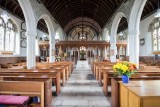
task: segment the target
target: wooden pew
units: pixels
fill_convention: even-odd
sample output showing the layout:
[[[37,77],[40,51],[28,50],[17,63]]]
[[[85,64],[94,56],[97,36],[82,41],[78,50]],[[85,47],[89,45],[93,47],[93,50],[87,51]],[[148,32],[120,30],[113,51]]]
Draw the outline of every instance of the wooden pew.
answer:
[[[61,73],[62,85],[64,85],[66,81],[66,75],[65,68],[60,66],[54,66],[54,67],[47,63],[46,64],[44,63],[45,64],[40,64],[36,66],[36,69],[42,69],[47,70],[48,69],[52,70],[56,70],[56,71]]]
[[[64,67],[66,72],[66,80],[68,80],[69,74],[70,76],[73,71],[73,63],[71,62],[55,62],[53,63],[39,63],[37,64],[37,68],[44,69],[55,68],[59,67],[57,68],[61,67]]]
[[[74,68],[74,63],[72,62],[55,62],[55,64],[61,65],[65,65],[69,66],[69,70],[71,74],[72,73]]]
[[[40,63],[35,67],[38,69],[47,69],[58,70],[56,69],[63,70],[61,72],[62,76],[63,86],[65,84],[65,80],[68,80],[70,72],[69,73],[68,66],[64,65],[61,65],[49,63]]]
[[[0,69],[0,73],[8,73],[6,72],[11,73],[17,73],[15,72],[20,73],[42,73],[40,74],[44,73],[46,74],[49,73],[53,73],[53,76],[55,72],[60,72],[61,74],[62,70],[63,69],[53,69],[55,70],[51,69]],[[62,81],[62,85],[66,84],[65,83],[65,78],[62,78],[66,76],[65,75],[63,72],[63,76],[61,76]]]
[[[99,86],[103,85],[103,80],[102,82],[103,78],[103,71],[112,71],[113,69],[112,65],[108,65],[110,66],[106,66],[100,67],[97,75],[99,77],[97,79],[99,84],[101,85]]]
[[[44,82],[44,101],[45,107],[51,107],[52,105],[51,106],[52,100],[52,79],[48,78],[40,78],[30,77],[26,77],[12,76],[0,76],[0,78],[4,81],[33,81]]]
[[[5,69],[0,69],[0,76],[18,76],[24,78],[22,77],[33,78],[51,78],[56,84],[56,94],[58,95],[60,92],[60,72],[56,72],[53,70],[33,70],[29,69],[31,70],[23,69],[25,70],[15,69],[9,69],[3,70]]]
[[[122,80],[121,77],[116,77],[118,78],[112,78],[111,81],[111,106],[114,107],[119,107],[119,86],[118,81],[121,81]],[[137,80],[135,81],[144,80],[160,80],[160,76],[155,76],[158,74],[154,74],[156,75],[154,76],[149,77],[151,76],[146,77],[148,76],[144,77],[142,76],[134,78],[130,78],[130,81],[135,80],[133,81]]]
[[[100,68],[101,70],[101,67],[114,67],[112,66],[116,63],[106,62],[101,63],[103,62],[99,63],[96,63],[94,66],[95,70],[94,68],[93,74],[96,76],[98,73]]]
[[[23,81],[0,81],[0,94],[9,94],[13,95],[13,94],[33,97],[36,96],[40,97],[40,107],[44,107],[44,82]]]

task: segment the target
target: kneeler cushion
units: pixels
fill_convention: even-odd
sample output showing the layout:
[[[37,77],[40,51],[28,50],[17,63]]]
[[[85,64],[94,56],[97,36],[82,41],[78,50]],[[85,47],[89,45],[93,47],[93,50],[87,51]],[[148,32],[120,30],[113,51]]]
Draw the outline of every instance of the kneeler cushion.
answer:
[[[24,102],[28,100],[30,98],[27,96],[18,96],[4,95],[0,95],[0,104],[11,104],[15,105],[13,104],[17,105],[24,104]]]

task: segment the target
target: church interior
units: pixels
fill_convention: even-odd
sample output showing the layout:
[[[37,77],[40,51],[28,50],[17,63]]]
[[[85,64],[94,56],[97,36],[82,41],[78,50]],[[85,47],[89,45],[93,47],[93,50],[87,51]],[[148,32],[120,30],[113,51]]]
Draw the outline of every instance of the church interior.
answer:
[[[159,57],[160,51],[160,0],[0,0],[0,107],[160,107],[160,61]]]

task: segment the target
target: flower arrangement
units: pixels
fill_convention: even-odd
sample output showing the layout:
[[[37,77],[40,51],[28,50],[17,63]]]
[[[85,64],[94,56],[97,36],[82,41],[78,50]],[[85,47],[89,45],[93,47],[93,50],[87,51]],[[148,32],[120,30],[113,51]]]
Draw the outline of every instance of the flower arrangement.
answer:
[[[136,64],[130,62],[124,61],[125,62],[120,62],[113,66],[114,71],[120,75],[127,75],[129,77],[136,72],[137,69]]]

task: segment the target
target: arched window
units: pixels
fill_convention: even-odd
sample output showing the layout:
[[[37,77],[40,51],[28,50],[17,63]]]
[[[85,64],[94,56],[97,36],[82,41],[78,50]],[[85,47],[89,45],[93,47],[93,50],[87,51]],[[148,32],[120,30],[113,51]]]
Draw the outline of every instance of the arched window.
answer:
[[[152,40],[153,40],[152,44],[153,48],[153,52],[155,52],[160,51],[160,18],[158,18],[153,21],[152,22],[150,26],[150,28],[152,32]]]
[[[15,29],[14,25],[11,20],[7,20],[9,21],[6,23],[4,22],[3,18],[0,17],[0,51],[13,51],[11,52],[15,51]]]
[[[4,50],[4,37],[5,25],[4,21],[0,16],[0,51],[3,50]]]

